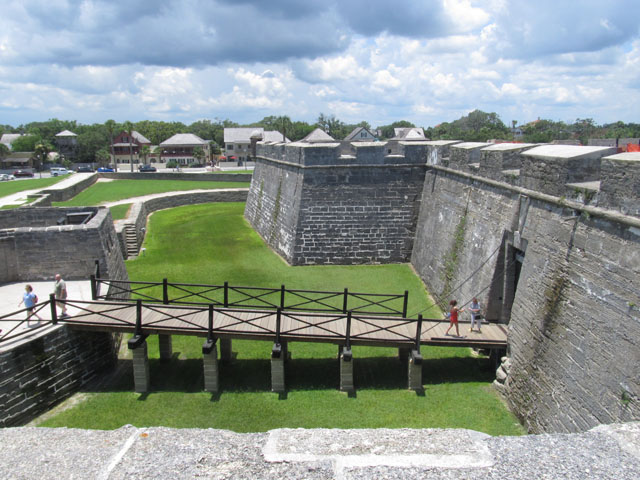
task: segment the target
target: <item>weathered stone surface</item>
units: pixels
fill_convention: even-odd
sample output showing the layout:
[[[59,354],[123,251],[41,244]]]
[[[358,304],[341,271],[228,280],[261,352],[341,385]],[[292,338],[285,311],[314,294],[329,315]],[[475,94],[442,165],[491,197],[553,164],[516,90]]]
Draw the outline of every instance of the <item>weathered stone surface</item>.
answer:
[[[0,427],[24,424],[66,398],[83,386],[114,366],[116,361],[116,352],[119,338],[107,333],[82,332],[69,330],[64,327],[59,327],[36,339],[0,353]]]
[[[465,479],[477,480],[496,479],[528,480],[534,478],[628,480],[640,477],[639,435],[640,424],[601,426],[586,433],[567,435],[534,435],[522,437],[493,437],[469,430],[361,429],[356,430],[320,429],[283,429],[260,433],[240,434],[222,430],[214,430],[124,427],[111,431],[97,431],[60,428],[9,428],[0,430],[0,477],[20,479],[46,478],[155,479],[217,478],[346,479],[396,478]]]

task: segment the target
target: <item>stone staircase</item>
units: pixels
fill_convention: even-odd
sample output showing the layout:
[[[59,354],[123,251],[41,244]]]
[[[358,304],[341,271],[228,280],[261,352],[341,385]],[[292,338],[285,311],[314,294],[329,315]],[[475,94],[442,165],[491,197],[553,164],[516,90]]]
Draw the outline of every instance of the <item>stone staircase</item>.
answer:
[[[137,237],[135,229],[135,225],[131,223],[126,223],[124,229],[126,249],[126,258],[130,258],[138,256],[139,250],[137,241]]]

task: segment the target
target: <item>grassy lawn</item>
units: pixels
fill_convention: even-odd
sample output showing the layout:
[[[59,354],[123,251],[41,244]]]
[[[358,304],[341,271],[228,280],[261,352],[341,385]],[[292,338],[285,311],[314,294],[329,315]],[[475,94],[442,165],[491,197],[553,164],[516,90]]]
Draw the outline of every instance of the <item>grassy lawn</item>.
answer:
[[[250,187],[250,182],[223,182],[201,181],[161,180],[153,180],[115,180],[111,182],[100,182],[96,183],[73,198],[65,202],[54,202],[54,206],[90,206],[112,201],[117,201],[129,198],[133,195],[140,196],[151,194],[178,191],[205,189],[246,188]]]
[[[129,210],[132,205],[131,203],[126,203],[128,204],[123,204],[117,205],[110,207],[110,209],[113,220],[125,219]]]
[[[66,178],[64,175],[59,177],[43,178],[38,178],[22,180],[17,180],[2,182],[0,182],[0,197],[11,195],[23,191],[35,189],[43,189],[52,185]]]
[[[338,391],[339,375],[335,344],[291,343],[289,349],[293,357],[286,370],[287,395],[283,397],[270,392],[270,342],[233,341],[233,349],[236,356],[230,364],[220,366],[221,394],[214,395],[204,392],[201,353],[202,338],[173,337],[174,358],[165,364],[158,361],[157,337],[149,337],[152,393],[144,395],[134,394],[129,351],[121,358],[121,372],[87,394],[87,400],[44,421],[41,425],[104,429],[116,428],[122,425],[221,428],[242,432],[261,431],[279,427],[372,428],[382,427],[399,428],[468,428],[496,435],[515,435],[524,433],[514,416],[507,411],[490,387],[494,376],[486,357],[474,357],[467,348],[422,347],[424,397],[406,389],[406,366],[398,362],[396,349],[354,346],[354,372],[357,394],[350,397]],[[244,203],[188,206],[154,213],[149,224],[145,243],[146,255],[126,263],[132,280],[159,280],[166,277],[171,281],[220,284],[226,280],[232,284],[277,287],[283,283],[290,288],[340,290],[346,287],[355,292],[401,293],[409,289],[409,313],[429,307],[431,302],[420,281],[407,265],[290,267],[268,249],[242,217]],[[425,316],[439,316],[438,310],[430,309]]]

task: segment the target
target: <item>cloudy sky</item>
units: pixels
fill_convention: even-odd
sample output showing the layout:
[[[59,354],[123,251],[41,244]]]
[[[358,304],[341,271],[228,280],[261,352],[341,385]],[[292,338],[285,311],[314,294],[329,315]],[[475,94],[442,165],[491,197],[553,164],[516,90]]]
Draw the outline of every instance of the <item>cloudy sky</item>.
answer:
[[[289,115],[292,119],[314,122],[321,111],[347,122],[369,121],[374,127],[404,118],[424,127],[454,120],[476,108],[499,114],[505,123],[531,121],[538,117],[568,121],[590,117],[598,123],[640,120],[640,26],[638,0],[384,0],[3,0],[0,18],[0,123],[13,125],[52,118],[76,120],[82,123],[150,119],[189,122],[205,118],[252,122],[269,115]]]

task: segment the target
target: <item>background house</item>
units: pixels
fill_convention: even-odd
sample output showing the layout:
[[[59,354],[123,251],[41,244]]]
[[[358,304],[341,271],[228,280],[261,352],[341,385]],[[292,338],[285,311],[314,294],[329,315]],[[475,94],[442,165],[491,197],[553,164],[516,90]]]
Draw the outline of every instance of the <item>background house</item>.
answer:
[[[261,139],[258,141],[269,142],[281,142],[288,143],[291,141],[278,131],[266,131],[261,127],[252,127],[248,128],[224,128],[224,154],[227,160],[241,162],[243,163],[250,160],[251,154],[251,136],[260,135]]]
[[[133,163],[137,164],[140,163],[140,151],[143,146],[147,146],[151,149],[151,141],[138,132],[133,130],[131,137],[128,132],[124,131],[114,138],[114,142],[112,145],[112,151],[115,163],[120,164],[129,164],[132,156],[133,158]]]
[[[210,157],[210,147],[209,142],[193,134],[188,133],[184,134],[176,134],[158,145],[162,149],[161,160],[164,163],[171,161],[175,161],[179,165],[204,164]]]
[[[58,147],[58,152],[66,159],[75,162],[77,155],[77,135],[69,130],[65,130],[55,135],[55,141]]]
[[[376,136],[370,131],[364,127],[356,127],[349,135],[345,137],[344,141],[353,142],[370,142],[378,140]]]

